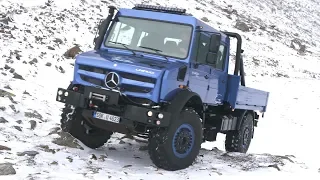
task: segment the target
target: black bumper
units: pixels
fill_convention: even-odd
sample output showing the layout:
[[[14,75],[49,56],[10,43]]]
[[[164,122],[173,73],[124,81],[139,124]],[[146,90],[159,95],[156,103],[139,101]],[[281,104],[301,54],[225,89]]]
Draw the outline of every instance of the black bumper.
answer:
[[[92,87],[85,86],[83,93],[77,92],[71,90],[67,90],[62,88],[58,88],[56,99],[56,101],[72,105],[79,108],[83,109],[83,117],[92,122],[95,121],[101,122],[102,121],[113,124],[126,125],[135,123],[141,123],[148,126],[162,127],[166,127],[170,125],[171,114],[168,112],[162,111],[158,109],[153,109],[151,108],[128,104],[119,104],[122,98],[118,92]],[[104,120],[98,119],[93,117],[93,115],[96,110],[89,106],[90,102],[99,107],[97,111],[100,112],[109,114],[114,115],[120,117],[120,122],[118,123],[111,122]],[[164,114],[162,119],[158,118],[159,113]],[[147,116],[147,114],[150,110],[152,112],[152,116]]]

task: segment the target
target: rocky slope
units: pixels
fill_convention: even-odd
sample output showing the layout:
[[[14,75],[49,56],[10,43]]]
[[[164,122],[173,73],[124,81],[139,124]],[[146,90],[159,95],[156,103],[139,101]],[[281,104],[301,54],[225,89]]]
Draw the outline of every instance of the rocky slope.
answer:
[[[189,169],[180,171],[175,174],[159,170],[152,165],[145,151],[145,143],[134,139],[121,139],[121,135],[115,135],[108,145],[98,150],[91,150],[59,130],[59,119],[61,104],[55,102],[56,87],[66,87],[72,78],[74,57],[76,53],[92,49],[97,21],[107,16],[107,6],[111,4],[120,7],[131,7],[135,1],[97,0],[62,1],[18,0],[12,1],[0,0],[0,143],[0,175],[15,174],[3,177],[10,179],[75,179],[82,179],[107,177],[111,179],[139,179],[173,177],[177,179],[218,178],[243,175],[243,171],[251,174],[271,172],[277,176],[296,171],[306,171],[312,174],[317,173],[318,164],[311,168],[293,155],[288,155],[282,151],[279,155],[270,155],[280,148],[272,148],[272,143],[265,139],[268,129],[280,118],[285,119],[274,136],[282,135],[280,131],[288,126],[296,128],[312,128],[299,121],[296,117],[303,118],[298,112],[300,102],[311,100],[304,93],[312,94],[312,99],[320,99],[319,95],[308,87],[318,84],[319,72],[319,43],[320,39],[319,28],[319,3],[311,0],[300,2],[295,0],[275,1],[241,0],[235,1],[199,1],[189,0],[183,4],[176,0],[164,1],[142,1],[149,4],[174,5],[179,4],[197,17],[221,30],[235,31],[243,34],[247,76],[257,76],[251,79],[250,85],[281,94],[270,100],[270,118],[265,120],[257,134],[258,139],[254,141],[253,152],[264,152],[260,154],[226,154],[221,147],[221,140],[213,145],[219,148],[205,147],[195,165]],[[285,84],[292,87],[292,95],[279,88]],[[309,113],[315,115],[319,110],[318,105],[313,105]],[[302,90],[294,88],[296,81],[301,85]],[[312,79],[312,82],[305,80],[299,81],[294,78]],[[286,103],[276,101],[280,98],[286,98]],[[277,143],[287,140],[280,137]],[[282,108],[289,113],[277,111]],[[270,86],[277,82],[276,89]],[[294,142],[290,142],[289,147],[293,147]],[[259,144],[262,138],[264,144]],[[294,93],[299,95],[293,97]]]

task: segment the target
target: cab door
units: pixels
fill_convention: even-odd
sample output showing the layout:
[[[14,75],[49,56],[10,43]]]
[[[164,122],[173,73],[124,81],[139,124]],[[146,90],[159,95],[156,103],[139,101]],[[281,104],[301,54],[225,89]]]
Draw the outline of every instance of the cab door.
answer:
[[[205,101],[208,95],[209,90],[208,85],[209,87],[210,70],[211,70],[209,66],[207,66],[206,61],[206,52],[208,52],[210,40],[210,35],[206,33],[198,33],[196,37],[195,50],[195,57],[191,62],[190,72],[189,77],[190,77],[189,82],[189,86],[191,90],[191,91],[195,92],[200,96],[203,101]]]
[[[211,68],[211,74],[209,80],[209,92],[208,101],[214,104],[220,104],[224,102],[226,92],[228,75],[226,62],[229,62],[227,61],[226,60],[228,51],[227,46],[221,43],[219,47],[217,54],[212,58],[216,58],[215,59],[209,60]]]

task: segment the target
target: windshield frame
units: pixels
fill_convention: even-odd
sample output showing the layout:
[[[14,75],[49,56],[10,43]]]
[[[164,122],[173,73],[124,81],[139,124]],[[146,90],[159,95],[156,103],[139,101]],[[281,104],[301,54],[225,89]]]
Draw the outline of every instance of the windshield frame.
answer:
[[[108,46],[108,39],[112,29],[116,24],[119,21],[114,21],[114,19],[121,17],[134,19],[138,19],[150,21],[161,22],[173,24],[183,25],[191,27],[191,30],[189,42],[187,51],[186,56],[182,58],[182,57],[171,56],[166,54],[161,54],[151,51],[144,51],[142,47],[140,51],[140,49],[136,49],[128,48],[133,51],[141,53],[150,54],[158,56],[165,56],[168,58],[178,59],[181,60],[185,60],[189,57],[191,52],[191,48],[194,36],[194,26],[191,24],[176,22],[164,20],[154,19],[141,17],[129,16],[119,15],[117,14],[112,21],[105,36],[103,43],[102,42],[103,47],[108,48],[119,49],[128,51],[128,49],[121,47]]]

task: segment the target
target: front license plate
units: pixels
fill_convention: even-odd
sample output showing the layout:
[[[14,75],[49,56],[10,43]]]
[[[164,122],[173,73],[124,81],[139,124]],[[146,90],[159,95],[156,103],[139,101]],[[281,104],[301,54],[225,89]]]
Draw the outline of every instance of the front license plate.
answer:
[[[120,117],[118,116],[116,116],[100,112],[96,111],[95,111],[93,115],[94,118],[96,118],[107,121],[115,123],[119,123],[120,121]]]

